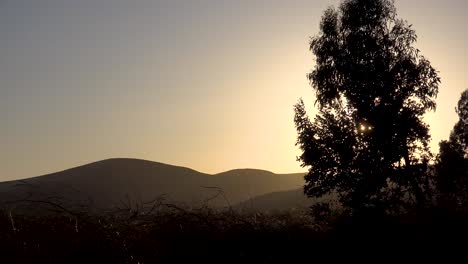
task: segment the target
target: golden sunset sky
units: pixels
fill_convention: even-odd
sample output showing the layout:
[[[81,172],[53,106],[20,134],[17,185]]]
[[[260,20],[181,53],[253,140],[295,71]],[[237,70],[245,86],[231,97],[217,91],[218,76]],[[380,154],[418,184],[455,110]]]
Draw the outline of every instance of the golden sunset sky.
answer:
[[[299,152],[295,146],[296,134],[293,121],[293,105],[303,96],[312,116],[314,97],[305,75],[314,67],[314,57],[308,49],[309,37],[317,34],[321,15],[326,8],[339,2],[330,0],[238,0],[234,1],[220,0],[131,0],[2,0],[0,4],[0,120],[0,181],[36,176],[107,158],[118,157],[133,157],[189,167],[203,172],[214,173],[236,168],[258,168],[280,173],[305,171],[295,159]],[[434,152],[438,151],[438,141],[447,138],[457,118],[454,108],[462,90],[468,88],[468,43],[467,24],[468,0],[396,0],[398,15],[413,25],[419,37],[417,46],[439,72],[442,79],[439,95],[437,112],[426,115],[433,139],[431,145]]]

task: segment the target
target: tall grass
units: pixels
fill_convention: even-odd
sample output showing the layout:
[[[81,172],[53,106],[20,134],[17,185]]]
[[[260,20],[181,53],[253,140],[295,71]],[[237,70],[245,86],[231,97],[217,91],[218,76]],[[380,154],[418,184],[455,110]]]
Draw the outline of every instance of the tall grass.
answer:
[[[419,259],[441,256],[447,257],[454,256],[466,258],[468,217],[464,214],[433,209],[399,216],[368,216],[359,218],[346,215],[335,215],[324,222],[322,215],[317,222],[309,211],[294,211],[274,214],[237,212],[231,209],[215,210],[207,207],[197,208],[188,208],[159,200],[134,208],[122,208],[100,213],[91,213],[84,211],[58,211],[41,214],[32,214],[6,208],[0,212],[0,263],[177,263],[182,262],[199,263],[291,263],[307,260],[312,263],[321,260],[359,259],[377,255],[376,262],[391,258],[398,259],[408,254]]]

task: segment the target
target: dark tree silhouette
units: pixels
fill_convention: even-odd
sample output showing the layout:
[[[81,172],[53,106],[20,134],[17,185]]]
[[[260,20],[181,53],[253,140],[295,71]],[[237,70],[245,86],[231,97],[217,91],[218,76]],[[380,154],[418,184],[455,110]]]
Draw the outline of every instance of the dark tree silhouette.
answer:
[[[457,106],[456,111],[459,117],[459,121],[455,124],[448,141],[446,140],[439,143],[440,149],[436,165],[435,165],[437,176],[438,189],[440,193],[440,199],[444,206],[457,206],[468,201],[468,88],[462,94]]]
[[[461,97],[458,102],[457,106],[456,111],[459,117],[459,121],[455,125],[450,137],[450,141],[454,142],[459,145],[463,152],[465,159],[468,154],[468,88],[461,94]]]
[[[308,76],[316,95],[319,112],[313,121],[308,118],[302,100],[295,106],[295,122],[298,133],[297,144],[303,152],[298,158],[303,167],[310,166],[304,190],[308,196],[317,197],[336,192],[344,205],[356,210],[368,208],[383,208],[398,201],[419,205],[425,204],[428,192],[427,163],[431,156],[428,146],[430,138],[428,125],[421,120],[427,110],[435,110],[435,99],[440,81],[437,72],[413,45],[417,38],[416,33],[407,22],[397,18],[393,0],[344,0],[337,9],[330,8],[325,11],[320,24],[320,34],[311,39],[310,49],[316,57],[316,66]]]

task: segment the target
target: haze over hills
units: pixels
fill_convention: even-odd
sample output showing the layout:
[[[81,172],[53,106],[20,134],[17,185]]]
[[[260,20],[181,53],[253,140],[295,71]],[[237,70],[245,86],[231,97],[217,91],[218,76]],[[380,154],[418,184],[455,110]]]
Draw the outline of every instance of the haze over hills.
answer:
[[[222,207],[236,205],[256,197],[272,193],[299,189],[304,185],[303,173],[287,174],[276,174],[268,171],[252,169],[238,169],[212,175],[203,173],[187,168],[144,160],[119,158],[100,161],[59,172],[27,179],[0,183],[0,201],[20,200],[25,198],[33,200],[49,199],[58,197],[63,201],[89,206],[93,208],[104,208],[126,204],[135,204],[148,201],[158,197],[164,196],[167,201],[181,203],[191,206],[209,205],[215,207]],[[295,197],[302,198],[297,193]]]

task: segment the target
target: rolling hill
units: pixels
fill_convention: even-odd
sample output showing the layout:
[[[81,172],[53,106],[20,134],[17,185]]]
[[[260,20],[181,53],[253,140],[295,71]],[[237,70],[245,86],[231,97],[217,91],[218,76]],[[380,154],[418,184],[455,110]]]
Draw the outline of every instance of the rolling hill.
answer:
[[[309,207],[313,204],[313,200],[304,196],[302,187],[297,189],[282,191],[274,192],[257,196],[242,202],[236,205],[236,208],[245,211],[255,211],[260,210],[265,211],[290,210],[301,209]]]
[[[0,183],[0,201],[7,204],[11,201],[28,199],[36,201],[41,200],[60,199],[61,202],[66,201],[71,204],[81,204],[94,208],[106,208],[146,202],[158,197],[164,196],[166,201],[181,203],[191,206],[209,205],[215,207],[223,207],[239,204],[255,197],[273,193],[297,189],[303,185],[303,174],[275,174],[264,170],[246,169],[238,169],[212,175],[203,173],[187,168],[144,160],[119,158],[100,161],[59,172],[27,179]]]

